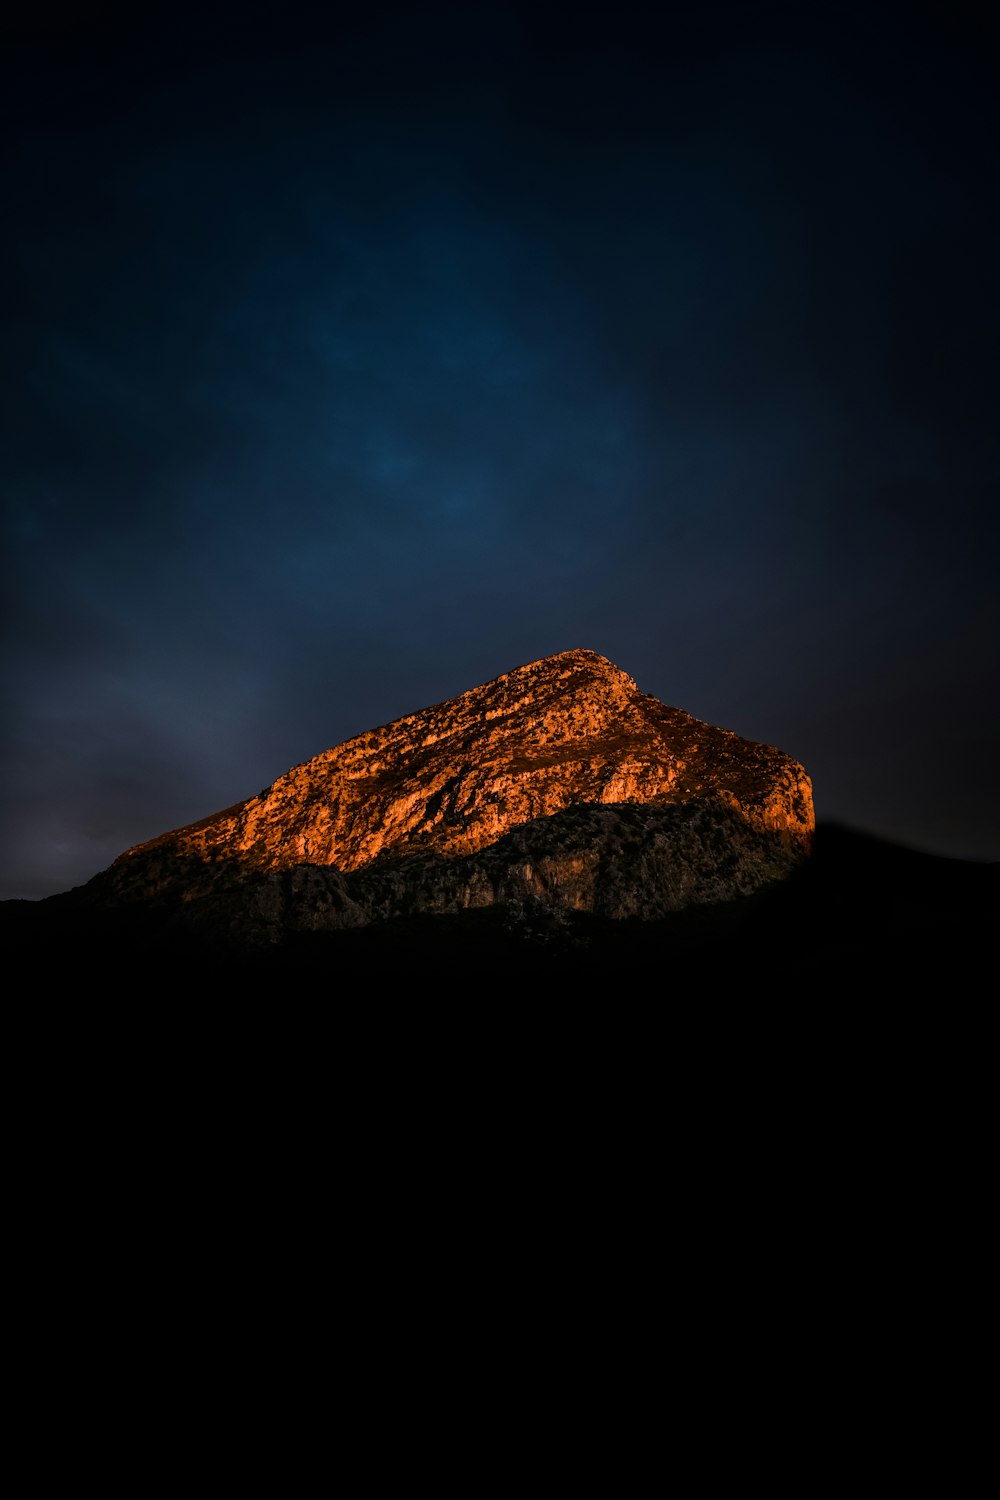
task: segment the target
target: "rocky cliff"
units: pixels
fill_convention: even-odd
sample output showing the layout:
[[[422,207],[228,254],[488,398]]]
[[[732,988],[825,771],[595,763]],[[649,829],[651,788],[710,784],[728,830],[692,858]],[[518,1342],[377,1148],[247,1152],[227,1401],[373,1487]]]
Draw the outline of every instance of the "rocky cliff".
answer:
[[[802,767],[778,750],[704,723],[641,692],[627,674],[594,652],[574,649],[515,669],[480,687],[347,741],[290,770],[254,798],[125,852],[92,886],[95,899],[119,902],[180,901],[198,921],[219,923],[243,940],[275,941],[289,930],[355,926],[405,913],[455,911],[499,903],[625,916],[655,916],[696,903],[730,900],[785,876],[808,849],[814,825],[810,782]]]

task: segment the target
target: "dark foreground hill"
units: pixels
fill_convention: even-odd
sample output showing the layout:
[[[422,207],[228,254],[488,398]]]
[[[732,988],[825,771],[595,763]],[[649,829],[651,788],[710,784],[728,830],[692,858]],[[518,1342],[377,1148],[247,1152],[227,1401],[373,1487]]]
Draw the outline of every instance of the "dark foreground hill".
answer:
[[[29,982],[95,980],[109,995],[176,983],[179,999],[197,991],[227,997],[262,988],[275,994],[292,993],[356,1002],[390,980],[398,995],[477,998],[503,984],[514,1001],[523,986],[565,999],[597,989],[608,999],[659,1000],[688,1004],[726,995],[781,1000],[839,985],[846,999],[904,1000],[932,981],[938,1000],[962,1002],[987,993],[996,944],[1000,867],[949,859],[905,849],[837,825],[819,824],[811,853],[783,880],[739,899],[701,903],[648,920],[554,911],[538,901],[436,914],[416,913],[342,929],[289,932],[282,942],[263,947],[218,940],[211,925],[186,922],[177,903],[101,906],[86,898],[87,887],[42,901],[0,903],[0,923],[5,951]]]

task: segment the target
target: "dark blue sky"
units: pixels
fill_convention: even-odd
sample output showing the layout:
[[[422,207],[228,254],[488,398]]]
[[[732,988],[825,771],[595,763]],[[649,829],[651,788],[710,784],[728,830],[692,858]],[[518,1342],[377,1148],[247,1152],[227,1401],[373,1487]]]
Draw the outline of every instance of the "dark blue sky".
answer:
[[[525,661],[579,645],[604,653],[663,701],[793,754],[812,774],[818,813],[940,854],[1000,857],[997,694],[998,298],[996,47],[962,6],[925,21],[888,5],[420,5],[355,9],[208,5],[188,22],[175,6],[124,21],[108,6],[51,7],[9,23],[3,51],[4,177],[4,896],[41,896],[83,882],[128,846],[253,794],[286,769],[355,733],[456,694]]]

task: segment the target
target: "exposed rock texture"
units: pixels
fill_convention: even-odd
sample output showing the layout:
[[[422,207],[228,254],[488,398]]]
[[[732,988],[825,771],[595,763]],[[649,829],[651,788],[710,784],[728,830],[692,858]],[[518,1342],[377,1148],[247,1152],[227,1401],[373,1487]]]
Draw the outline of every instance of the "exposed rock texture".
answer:
[[[572,650],[516,669],[461,696],[358,736],[287,772],[254,798],[128,851],[98,881],[101,894],[127,900],[175,897],[236,921],[231,893],[242,887],[240,925],[273,938],[291,927],[342,927],[416,911],[452,911],[473,906],[531,901],[562,909],[650,917],[695,902],[728,900],[784,875],[808,847],[814,824],[810,781],[801,766],[773,747],[752,743],[642,694],[628,675],[592,651]]]
[[[307,865],[247,875],[236,867],[216,868],[207,879],[195,867],[188,870],[183,916],[186,928],[242,945],[280,942],[294,933],[336,931],[400,917],[422,917],[502,905],[514,925],[586,912],[601,918],[654,920],[693,906],[728,902],[789,876],[801,859],[795,847],[753,827],[737,812],[719,803],[702,802],[670,807],[627,805],[575,808],[523,825],[482,851],[446,860],[433,854],[418,854],[404,860],[378,861],[355,873]]]

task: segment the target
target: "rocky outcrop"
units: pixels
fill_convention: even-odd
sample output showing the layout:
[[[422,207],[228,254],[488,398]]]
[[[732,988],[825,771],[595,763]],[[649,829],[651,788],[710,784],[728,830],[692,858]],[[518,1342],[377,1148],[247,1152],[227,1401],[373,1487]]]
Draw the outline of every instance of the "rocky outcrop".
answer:
[[[247,801],[126,851],[101,879],[117,898],[148,898],[179,891],[187,898],[206,894],[220,882],[308,866],[346,875],[431,854],[441,862],[477,855],[527,824],[541,837],[540,821],[575,808],[639,805],[667,810],[694,803],[731,810],[730,827],[762,833],[780,862],[807,849],[814,823],[810,781],[801,765],[770,745],[755,744],[641,693],[630,676],[593,651],[567,651],[516,668],[478,688],[344,742],[289,771]],[[572,901],[596,898],[585,881]]]
[[[248,874],[235,864],[214,870],[207,880],[192,871],[178,913],[186,932],[221,939],[233,946],[281,943],[294,934],[342,931],[375,922],[458,913],[500,905],[513,928],[585,912],[598,918],[656,920],[694,906],[730,902],[790,875],[801,859],[796,847],[750,825],[740,814],[720,803],[701,802],[669,807],[625,805],[577,807],[524,825],[478,853],[448,859],[422,852],[404,860],[378,861],[355,873],[308,865]]]
[[[655,916],[693,903],[729,900],[784,876],[808,848],[814,825],[811,786],[803,768],[778,750],[708,725],[641,692],[627,674],[592,651],[572,650],[518,668],[459,697],[358,736],[287,772],[254,798],[125,852],[97,881],[96,895],[118,901],[180,900],[269,940],[291,927],[345,927],[388,918],[403,912],[454,911],[498,903],[539,903],[550,908],[622,916]]]

